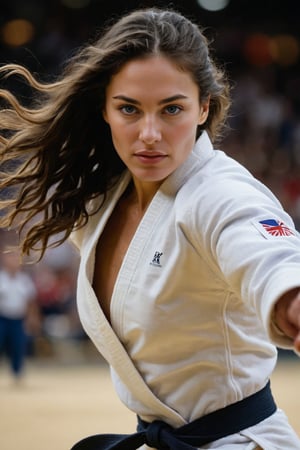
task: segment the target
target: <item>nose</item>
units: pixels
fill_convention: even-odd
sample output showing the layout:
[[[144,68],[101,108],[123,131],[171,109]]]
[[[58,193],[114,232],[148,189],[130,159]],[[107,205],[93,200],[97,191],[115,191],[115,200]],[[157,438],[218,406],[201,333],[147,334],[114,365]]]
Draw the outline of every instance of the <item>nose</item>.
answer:
[[[141,122],[141,125],[139,135],[139,139],[144,143],[150,145],[161,140],[161,131],[157,120],[153,117],[145,116]]]

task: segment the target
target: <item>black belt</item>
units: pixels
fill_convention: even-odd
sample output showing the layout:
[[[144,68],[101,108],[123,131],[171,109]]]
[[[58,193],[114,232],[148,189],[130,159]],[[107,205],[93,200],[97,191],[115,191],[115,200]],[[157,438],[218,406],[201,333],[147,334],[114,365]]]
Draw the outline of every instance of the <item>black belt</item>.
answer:
[[[117,434],[112,434],[96,435],[85,438],[73,446],[71,450],[134,450],[146,444],[150,447],[160,450],[195,450],[199,447],[247,428],[255,425],[273,414],[276,410],[276,405],[273,398],[270,387],[270,381],[266,386],[258,392],[240,401],[208,414],[194,421],[179,428],[174,429],[163,421],[157,420],[151,423],[145,422],[138,417],[138,423],[137,432],[131,435]]]

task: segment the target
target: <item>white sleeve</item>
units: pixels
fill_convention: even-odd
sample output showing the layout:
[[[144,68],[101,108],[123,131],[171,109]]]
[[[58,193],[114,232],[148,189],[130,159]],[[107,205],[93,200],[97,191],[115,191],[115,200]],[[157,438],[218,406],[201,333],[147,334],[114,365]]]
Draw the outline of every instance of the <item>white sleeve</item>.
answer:
[[[291,218],[282,208],[279,202],[268,189],[262,186],[256,181],[245,182],[238,180],[233,181],[228,179],[215,183],[212,179],[210,185],[206,184],[201,194],[201,203],[198,203],[198,211],[194,211],[192,216],[196,218],[195,229],[200,230],[201,243],[210,255],[221,276],[229,287],[244,301],[254,307],[273,343],[281,347],[292,348],[292,340],[278,331],[272,322],[272,313],[274,304],[286,291],[300,286],[300,238]],[[275,228],[264,227],[265,223],[271,223]],[[276,223],[278,223],[278,234],[276,230]]]

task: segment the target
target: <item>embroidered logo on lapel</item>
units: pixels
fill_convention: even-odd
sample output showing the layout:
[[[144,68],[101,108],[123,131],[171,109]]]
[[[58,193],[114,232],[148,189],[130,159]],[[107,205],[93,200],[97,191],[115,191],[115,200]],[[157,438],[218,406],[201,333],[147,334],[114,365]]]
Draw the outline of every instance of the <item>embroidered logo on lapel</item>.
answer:
[[[162,267],[161,264],[160,259],[163,254],[163,252],[160,252],[156,251],[151,262],[150,263],[150,264],[158,267]]]

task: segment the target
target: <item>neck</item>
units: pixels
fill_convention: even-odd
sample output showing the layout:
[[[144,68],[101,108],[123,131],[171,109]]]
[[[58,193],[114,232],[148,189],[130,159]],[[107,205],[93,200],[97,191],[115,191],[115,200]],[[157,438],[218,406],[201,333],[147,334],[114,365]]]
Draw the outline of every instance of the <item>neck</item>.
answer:
[[[133,179],[133,182],[130,184],[128,196],[130,196],[133,203],[136,203],[137,207],[141,213],[144,213],[154,196],[158,190],[162,182],[142,182],[139,180]]]

